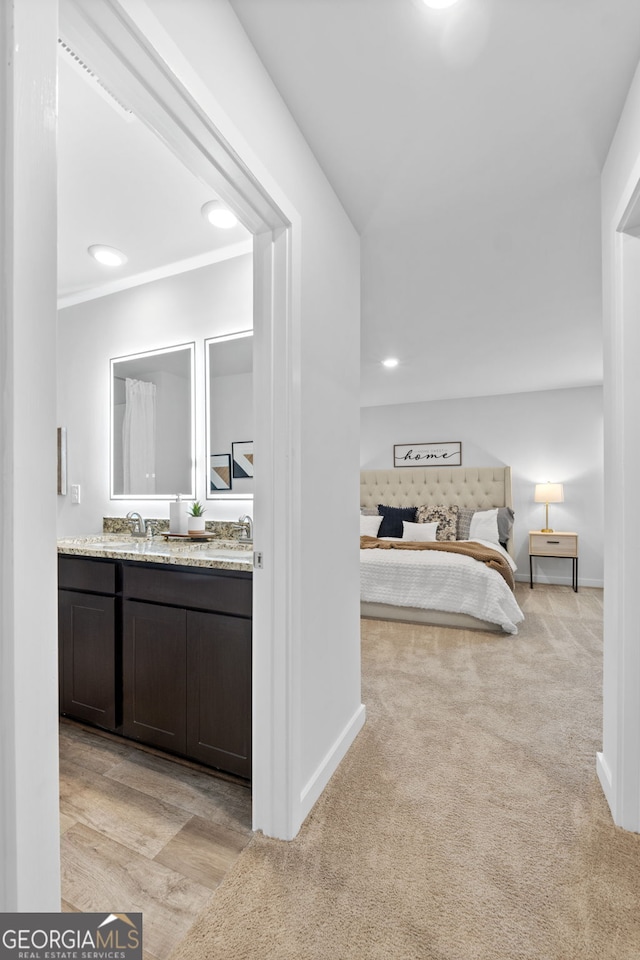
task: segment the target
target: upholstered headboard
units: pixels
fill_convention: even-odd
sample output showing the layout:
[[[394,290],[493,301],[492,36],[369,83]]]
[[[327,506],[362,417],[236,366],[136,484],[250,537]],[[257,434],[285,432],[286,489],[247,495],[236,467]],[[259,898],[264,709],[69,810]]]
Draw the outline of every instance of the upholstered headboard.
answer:
[[[435,505],[457,505],[478,510],[484,510],[502,506],[512,507],[511,467],[455,467],[445,468],[435,467],[425,468],[411,467],[382,470],[371,470],[361,471],[361,489],[360,500],[361,508],[376,508],[380,504],[392,506],[419,506],[424,504]],[[509,552],[512,551],[513,537],[509,544]]]

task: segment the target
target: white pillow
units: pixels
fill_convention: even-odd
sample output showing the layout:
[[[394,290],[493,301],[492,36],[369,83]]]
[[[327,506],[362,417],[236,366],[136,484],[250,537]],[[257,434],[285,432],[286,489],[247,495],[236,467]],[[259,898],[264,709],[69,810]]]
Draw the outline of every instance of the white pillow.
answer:
[[[416,542],[431,542],[436,540],[436,533],[439,521],[423,523],[418,523],[403,521],[403,539]]]
[[[360,536],[366,535],[367,536],[377,537],[378,533],[383,517],[379,515],[368,516],[366,515],[360,515]]]
[[[471,519],[469,534],[469,539],[478,540],[482,540],[499,543],[499,536],[497,520],[498,508],[488,510],[475,512]]]

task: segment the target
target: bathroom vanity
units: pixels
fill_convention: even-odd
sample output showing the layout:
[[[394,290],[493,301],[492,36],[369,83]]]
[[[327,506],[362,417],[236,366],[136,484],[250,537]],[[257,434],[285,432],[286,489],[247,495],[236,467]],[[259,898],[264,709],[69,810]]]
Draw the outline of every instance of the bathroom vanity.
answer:
[[[59,638],[61,714],[249,780],[251,775],[252,553],[230,544],[174,546],[164,543],[117,541],[107,536],[59,541]]]

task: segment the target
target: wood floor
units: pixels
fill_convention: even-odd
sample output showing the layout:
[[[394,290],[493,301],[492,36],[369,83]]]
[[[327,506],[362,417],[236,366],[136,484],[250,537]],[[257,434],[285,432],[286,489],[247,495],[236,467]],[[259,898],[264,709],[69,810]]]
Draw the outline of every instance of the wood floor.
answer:
[[[213,892],[251,838],[251,793],[247,787],[218,779],[203,772],[139,750],[125,742],[107,739],[82,727],[64,721],[60,729],[62,907],[63,911],[143,913],[144,960],[166,960],[213,896]]]

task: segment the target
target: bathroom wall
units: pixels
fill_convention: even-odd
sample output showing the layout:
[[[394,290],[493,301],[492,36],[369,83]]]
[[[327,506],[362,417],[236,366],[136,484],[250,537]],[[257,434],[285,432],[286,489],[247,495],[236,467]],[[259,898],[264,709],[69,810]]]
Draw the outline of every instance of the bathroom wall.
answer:
[[[196,397],[196,497],[204,501],[206,489],[205,430],[205,339],[252,328],[252,255],[245,255],[59,310],[58,319],[58,424],[67,428],[69,494],[58,498],[58,536],[100,533],[104,515],[123,516],[132,509],[146,516],[168,517],[168,500],[110,500],[110,359],[191,341],[195,342]],[[241,513],[251,512],[251,501],[213,500],[207,503],[206,519],[237,519]],[[70,484],[81,485],[81,504],[71,504]],[[236,440],[253,439],[244,435]]]

